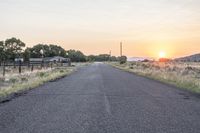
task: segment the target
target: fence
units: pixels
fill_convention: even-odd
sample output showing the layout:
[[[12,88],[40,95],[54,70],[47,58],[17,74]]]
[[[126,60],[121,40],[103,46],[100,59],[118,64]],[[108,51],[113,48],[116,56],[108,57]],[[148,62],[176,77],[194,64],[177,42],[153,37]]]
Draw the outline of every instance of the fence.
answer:
[[[36,69],[45,69],[50,68],[52,69],[56,67],[70,66],[71,64],[70,62],[66,63],[60,62],[51,62],[37,61],[33,61],[23,62],[19,61],[17,62],[0,62],[0,70],[3,72],[1,72],[3,76],[5,76],[7,72],[8,74],[8,69],[13,70],[12,72],[15,72],[18,71],[16,72],[20,74],[24,71],[22,70],[30,71],[34,71]]]

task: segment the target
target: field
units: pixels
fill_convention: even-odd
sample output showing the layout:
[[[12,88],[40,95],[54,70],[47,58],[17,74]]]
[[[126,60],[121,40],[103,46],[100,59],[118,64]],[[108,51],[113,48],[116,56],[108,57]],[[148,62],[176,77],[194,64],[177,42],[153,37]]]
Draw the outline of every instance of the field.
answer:
[[[170,84],[177,86],[177,87],[185,89],[193,92],[200,93],[200,63],[180,62],[170,62],[166,63],[158,62],[128,62],[124,64],[120,64],[116,62],[112,63],[108,63],[111,65],[120,69],[135,73],[136,74],[164,82]]]

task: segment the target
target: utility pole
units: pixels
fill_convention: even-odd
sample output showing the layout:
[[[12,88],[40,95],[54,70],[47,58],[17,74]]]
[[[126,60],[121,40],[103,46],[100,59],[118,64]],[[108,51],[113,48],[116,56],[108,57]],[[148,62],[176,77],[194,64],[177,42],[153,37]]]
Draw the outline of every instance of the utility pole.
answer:
[[[122,42],[120,42],[120,54],[121,58],[123,53],[122,52],[123,45],[122,47]]]

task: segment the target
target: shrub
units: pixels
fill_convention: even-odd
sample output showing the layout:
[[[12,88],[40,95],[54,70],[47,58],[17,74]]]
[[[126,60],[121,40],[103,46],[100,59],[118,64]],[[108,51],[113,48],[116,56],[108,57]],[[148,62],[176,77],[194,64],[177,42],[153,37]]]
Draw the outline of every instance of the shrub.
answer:
[[[21,81],[24,82],[29,80],[25,77],[21,77]]]
[[[128,67],[131,69],[133,69],[133,66]]]
[[[64,70],[60,70],[60,73],[64,73]]]
[[[11,78],[10,77],[9,82],[14,83],[18,82],[18,79],[16,78]]]
[[[121,64],[123,64],[127,62],[127,57],[125,56],[121,56],[123,57],[119,57],[120,63]]]
[[[45,77],[46,75],[46,73],[45,72],[42,72],[38,73],[38,76],[41,77]]]

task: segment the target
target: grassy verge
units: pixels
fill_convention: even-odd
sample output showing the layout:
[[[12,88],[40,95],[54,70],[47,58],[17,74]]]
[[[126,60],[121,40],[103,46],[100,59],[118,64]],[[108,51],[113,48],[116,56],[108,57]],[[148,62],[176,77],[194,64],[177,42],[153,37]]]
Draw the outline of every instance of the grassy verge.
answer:
[[[116,68],[130,72],[131,72],[138,75],[146,77],[163,82],[164,83],[170,84],[176,86],[176,87],[191,91],[191,92],[200,93],[200,70],[192,67],[193,66],[178,67],[176,67],[181,65],[179,64],[162,64],[156,63],[158,64],[152,63],[147,63],[137,62],[139,63],[133,62],[131,63],[129,62],[125,64],[120,64],[116,62],[112,63],[107,63],[110,65]]]
[[[88,65],[88,63],[84,63],[80,64],[81,63],[77,64],[72,64],[75,66],[73,67],[68,67],[56,68],[48,70],[40,71],[32,73],[25,74],[23,75],[19,75],[14,77],[10,77],[9,81],[7,81],[8,83],[9,84],[5,87],[0,88],[0,99],[8,96],[15,93],[21,92],[32,89],[44,84],[44,83],[58,79],[68,75],[75,71],[77,68],[83,66]]]

